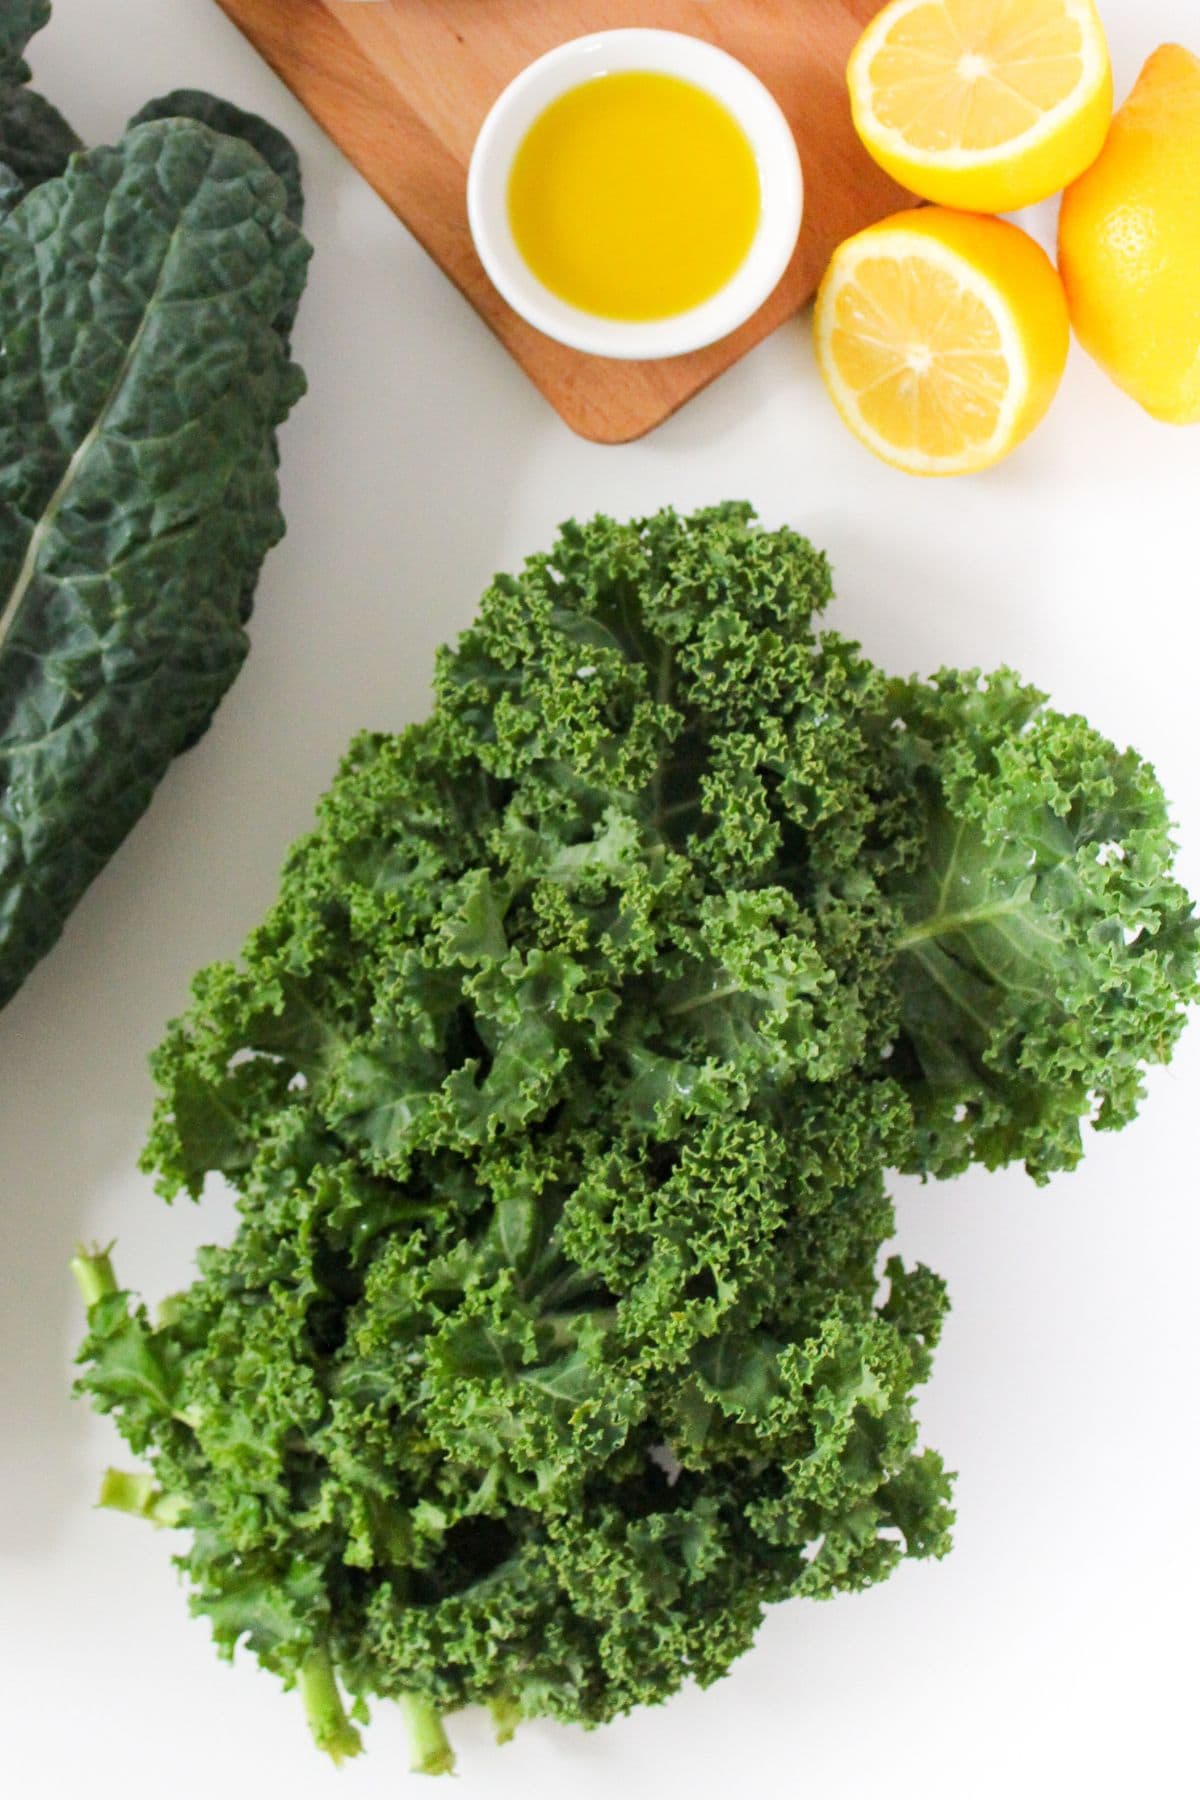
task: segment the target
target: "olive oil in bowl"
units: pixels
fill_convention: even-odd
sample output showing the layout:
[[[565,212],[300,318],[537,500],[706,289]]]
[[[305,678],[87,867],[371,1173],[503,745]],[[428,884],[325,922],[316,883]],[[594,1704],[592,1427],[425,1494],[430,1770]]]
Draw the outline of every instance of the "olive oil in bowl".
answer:
[[[640,360],[680,356],[714,343],[749,320],[773,291],[793,258],[803,213],[803,176],[791,126],[771,92],[751,70],[717,46],[684,33],[623,27],[569,40],[527,65],[493,102],[475,141],[467,177],[467,212],[474,247],[500,295],[527,323],[569,348],[609,358]]]
[[[630,321],[660,320],[690,310],[721,290],[743,263],[758,229],[762,201],[758,167],[749,138],[727,107],[696,84],[669,74],[640,70],[596,75],[560,95],[536,118],[517,150],[508,181],[508,211],[513,240],[531,271],[546,288],[572,306],[603,318]]]

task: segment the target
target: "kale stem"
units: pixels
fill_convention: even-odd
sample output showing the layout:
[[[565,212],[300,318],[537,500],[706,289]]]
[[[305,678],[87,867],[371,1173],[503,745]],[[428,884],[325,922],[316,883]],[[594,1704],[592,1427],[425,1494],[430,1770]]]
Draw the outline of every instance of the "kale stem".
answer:
[[[696,996],[663,1009],[666,1016],[676,1017],[718,1002],[733,995],[744,991],[742,984],[734,982],[714,989],[707,993]]]
[[[442,1725],[441,1715],[436,1707],[422,1696],[409,1693],[400,1696],[400,1704],[408,1727],[412,1752],[411,1768],[413,1772],[433,1775],[452,1772],[454,1765],[454,1755]]]
[[[361,1751],[361,1738],[347,1717],[338,1687],[331,1659],[327,1651],[321,1649],[311,1652],[300,1669],[299,1683],[307,1720],[315,1742],[337,1764]]]
[[[497,1745],[511,1741],[517,1726],[521,1721],[523,1715],[518,1701],[510,1695],[498,1694],[491,1697],[487,1702],[492,1718]]]
[[[958,912],[937,912],[912,925],[895,939],[894,952],[898,955],[919,943],[958,932],[971,926],[1006,916],[1019,910],[1010,896],[1002,901],[989,903]]]
[[[89,1310],[102,1299],[118,1291],[118,1283],[112,1266],[110,1254],[112,1245],[88,1253],[81,1246],[69,1263],[85,1306]]]
[[[146,1518],[157,1527],[172,1528],[181,1525],[186,1511],[186,1504],[180,1495],[165,1493],[155,1485],[154,1479],[150,1474],[129,1472],[108,1468],[103,1476],[97,1504],[102,1507]]]
[[[658,667],[656,685],[656,703],[661,707],[668,706],[672,689],[673,663],[672,648],[668,645],[664,650]],[[662,806],[665,776],[664,755],[660,752],[652,780],[651,804],[654,821],[657,829],[662,830],[663,817]]]
[[[658,812],[658,818],[660,822],[666,822],[689,812],[700,810],[703,805],[702,797],[697,795],[688,798],[660,808]]]

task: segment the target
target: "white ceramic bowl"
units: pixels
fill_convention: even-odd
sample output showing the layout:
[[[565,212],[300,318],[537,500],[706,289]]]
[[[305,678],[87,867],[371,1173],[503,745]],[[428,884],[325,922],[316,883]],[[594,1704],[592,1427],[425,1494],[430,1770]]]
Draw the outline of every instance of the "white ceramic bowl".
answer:
[[[790,126],[770,91],[742,63],[704,40],[667,30],[628,28],[592,34],[564,43],[527,66],[498,97],[481,127],[468,169],[468,214],[475,247],[492,282],[513,309],[543,333],[578,350],[620,359],[648,359],[675,356],[703,347],[731,333],[757,310],[783,276],[795,247],[802,217],[803,189],[800,161]],[[631,71],[664,73],[689,81],[720,101],[740,124],[751,145],[758,168],[762,202],[759,226],[744,260],[726,284],[701,304],[667,318],[648,321],[611,320],[574,307],[539,282],[518,250],[508,220],[508,186],[513,159],[529,128],[552,101],[595,75]]]

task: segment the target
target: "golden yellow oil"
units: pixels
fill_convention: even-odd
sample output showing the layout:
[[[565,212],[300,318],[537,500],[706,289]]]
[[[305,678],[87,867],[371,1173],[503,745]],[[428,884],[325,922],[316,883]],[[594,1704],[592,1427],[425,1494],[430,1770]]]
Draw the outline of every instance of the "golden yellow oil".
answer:
[[[646,321],[677,315],[709,298],[727,282],[745,258],[760,220],[761,194],[757,163],[746,133],[725,106],[693,83],[660,73],[636,71],[596,75],[553,101],[531,126],[515,155],[508,187],[509,222],[519,252],[544,286],[578,309],[613,320]]]

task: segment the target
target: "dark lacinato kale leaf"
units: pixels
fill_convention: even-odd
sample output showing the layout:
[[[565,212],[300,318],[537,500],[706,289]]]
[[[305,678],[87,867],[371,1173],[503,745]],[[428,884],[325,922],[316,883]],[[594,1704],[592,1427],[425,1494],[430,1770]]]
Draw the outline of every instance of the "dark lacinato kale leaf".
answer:
[[[287,217],[298,227],[302,224],[304,208],[302,177],[297,152],[285,135],[265,119],[201,90],[178,89],[146,104],[130,121],[127,131],[144,123],[174,119],[192,119],[227,137],[240,139],[255,149],[284,185]],[[286,295],[277,321],[286,341],[293,329],[300,298],[299,289]]]
[[[0,226],[0,801],[0,1004],[60,933],[70,909],[143,811],[171,759],[202,732],[247,652],[245,625],[261,560],[280,535],[275,430],[303,388],[281,334],[303,285],[309,249],[287,215],[286,189],[251,147],[196,123],[178,121],[137,127],[118,147],[77,155],[64,175],[34,188]]]
[[[253,147],[284,184],[287,195],[287,215],[297,227],[303,223],[304,200],[299,160],[294,147],[283,133],[261,117],[202,90],[176,89],[142,106],[129,122],[128,131],[148,122],[177,118],[194,120],[223,135],[242,139]]]
[[[894,1228],[885,1173],[1023,1158],[1036,1176],[1075,1160],[1081,1117],[1118,1124],[1134,1109],[1140,1064],[1166,1057],[1196,988],[1196,925],[1174,881],[1165,807],[1150,770],[1005,675],[891,684],[850,642],[817,626],[831,589],[826,560],[793,531],[762,532],[746,506],[567,526],[552,551],[490,585],[477,622],[439,661],[433,716],[400,734],[358,738],[241,962],[207,969],[154,1061],[161,1096],[145,1163],[168,1196],[220,1174],[237,1190],[240,1224],[231,1244],[202,1251],[195,1281],[153,1325],[100,1258],[80,1264],[90,1313],[81,1384],[154,1472],[108,1479],[110,1503],[191,1533],[179,1561],[223,1654],[242,1644],[302,1694],[318,1741],[338,1757],[359,1747],[338,1692],[400,1701],[413,1729],[417,1767],[450,1765],[440,1714],[474,1701],[490,1706],[501,1738],[526,1714],[592,1724],[726,1672],[772,1602],[865,1587],[909,1557],[941,1556],[951,1525],[948,1472],[918,1441],[914,1389],[928,1376],[947,1301],[938,1276],[885,1250]]]
[[[29,80],[31,72],[24,55],[30,41],[49,21],[51,13],[50,0],[5,0],[0,12],[0,80],[20,84]]]
[[[279,534],[274,431],[300,389],[286,346],[302,287],[306,248],[295,230],[302,204],[295,153],[267,123],[209,96],[183,89],[144,109],[145,119],[170,119],[66,168],[80,142],[52,106],[28,89],[27,41],[50,17],[47,0],[11,0],[0,22],[0,708],[0,1006],[58,934],[71,907],[143,809],[172,756],[199,737],[246,651],[245,626],[261,556]]]
[[[23,54],[32,36],[46,24],[50,15],[49,0],[7,0],[0,15],[0,162],[15,177],[24,191],[63,172],[70,155],[81,147],[81,141],[56,108],[27,87],[31,72]],[[4,193],[0,189],[0,212]]]
[[[62,173],[71,155],[81,148],[81,141],[54,106],[29,87],[0,87],[0,159],[20,181],[26,191]]]

